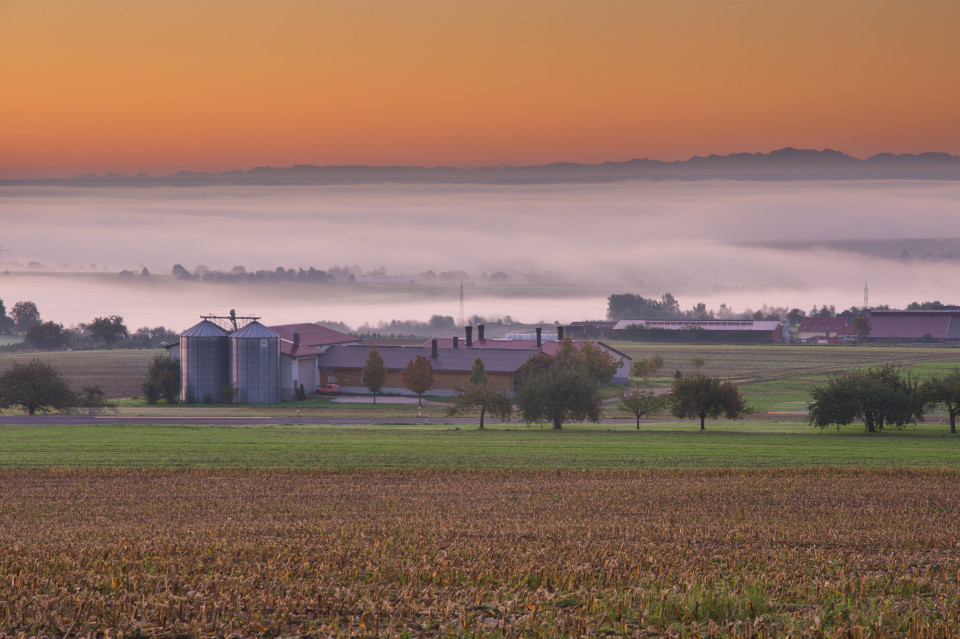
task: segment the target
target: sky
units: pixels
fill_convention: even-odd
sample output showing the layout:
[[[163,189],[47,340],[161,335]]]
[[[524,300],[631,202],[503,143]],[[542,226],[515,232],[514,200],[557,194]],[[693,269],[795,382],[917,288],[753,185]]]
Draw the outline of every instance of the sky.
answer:
[[[300,164],[462,166],[618,161],[640,157],[674,160],[713,153],[764,152],[785,146],[837,149],[858,157],[884,152],[960,151],[960,82],[956,82],[956,63],[960,58],[960,4],[954,0],[365,0],[164,0],[0,0],[0,178],[65,177],[86,173],[169,174],[182,170],[217,171]]]

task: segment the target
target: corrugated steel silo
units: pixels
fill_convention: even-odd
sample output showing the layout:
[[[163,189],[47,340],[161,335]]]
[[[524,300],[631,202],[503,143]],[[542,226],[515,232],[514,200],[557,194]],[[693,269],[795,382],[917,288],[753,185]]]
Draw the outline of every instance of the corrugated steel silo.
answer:
[[[237,388],[237,399],[238,403],[263,404],[279,403],[280,399],[280,335],[258,322],[254,321],[230,335],[230,380]]]
[[[228,331],[205,319],[184,332],[180,336],[181,400],[203,401],[207,395],[215,402],[229,401],[229,398],[222,398],[223,387],[230,382]]]

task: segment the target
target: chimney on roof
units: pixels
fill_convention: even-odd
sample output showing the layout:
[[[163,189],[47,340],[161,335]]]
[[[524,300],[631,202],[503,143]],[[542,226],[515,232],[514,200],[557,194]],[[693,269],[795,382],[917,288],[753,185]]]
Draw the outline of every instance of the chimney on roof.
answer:
[[[483,341],[484,339],[484,334],[485,326],[482,324],[478,324],[477,327],[477,337],[478,341]]]
[[[301,336],[299,332],[300,331],[295,331],[293,335],[293,342],[295,346],[296,346],[300,345],[301,341]]]
[[[467,348],[472,347],[472,326],[466,326],[465,328],[466,340],[465,344]]]
[[[455,335],[452,339],[452,346],[455,350],[459,348],[459,337]]]
[[[536,344],[537,348],[541,348],[542,346],[542,328],[537,326],[536,331]]]
[[[431,345],[431,357],[433,358],[437,358],[438,356],[438,343],[437,339],[433,339]]]
[[[557,329],[557,333],[558,341],[563,341],[564,337],[564,326],[558,324]]]

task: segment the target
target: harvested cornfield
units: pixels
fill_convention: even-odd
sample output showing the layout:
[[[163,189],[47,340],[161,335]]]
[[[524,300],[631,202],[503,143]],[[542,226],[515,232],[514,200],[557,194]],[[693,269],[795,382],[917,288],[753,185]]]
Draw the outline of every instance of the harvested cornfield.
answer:
[[[960,632],[960,474],[952,470],[728,470],[724,471],[432,471],[332,473],[284,471],[0,471],[0,634],[70,636],[106,631],[127,636],[357,636],[406,637],[715,636],[890,636],[945,637]]]

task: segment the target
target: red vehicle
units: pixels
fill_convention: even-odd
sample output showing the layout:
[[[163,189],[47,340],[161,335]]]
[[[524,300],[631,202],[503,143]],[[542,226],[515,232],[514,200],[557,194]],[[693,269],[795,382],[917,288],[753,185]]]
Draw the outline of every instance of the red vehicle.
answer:
[[[317,393],[323,395],[338,395],[342,394],[342,387],[338,384],[329,384],[323,384],[317,387],[316,390]]]

